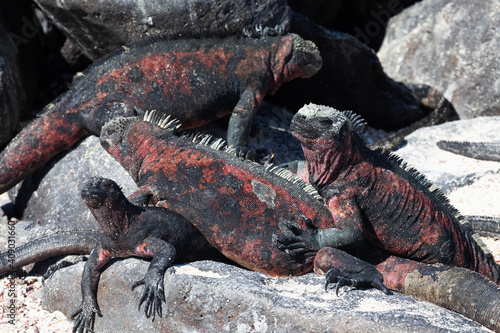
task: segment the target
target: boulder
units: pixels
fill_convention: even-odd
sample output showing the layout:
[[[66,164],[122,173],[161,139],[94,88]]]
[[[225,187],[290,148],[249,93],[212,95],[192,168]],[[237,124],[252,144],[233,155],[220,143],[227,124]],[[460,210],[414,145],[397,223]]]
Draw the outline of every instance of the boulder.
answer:
[[[144,312],[137,309],[143,287],[130,291],[131,285],[145,274],[149,262],[136,259],[127,259],[113,262],[101,275],[97,298],[103,317],[96,317],[95,331],[100,332],[143,332],[200,332],[325,332],[329,331],[344,332],[488,332],[483,327],[461,316],[426,302],[419,301],[411,297],[399,294],[386,295],[376,290],[365,290],[343,287],[336,297],[334,291],[325,292],[323,277],[314,273],[296,277],[277,278],[250,271],[230,265],[212,261],[203,261],[177,266],[166,272],[164,281],[166,301],[163,305],[163,317],[152,320],[145,317]],[[49,311],[59,310],[68,316],[80,305],[81,299],[80,285],[83,262],[60,270],[45,282],[42,305]]]
[[[20,122],[29,112],[32,104],[38,77],[38,70],[37,65],[40,53],[40,28],[39,23],[28,1],[23,0],[14,2],[1,2],[0,7],[0,120],[0,149],[9,142],[16,133]]]
[[[127,0],[121,1],[111,0],[93,1],[67,0],[35,0],[42,10],[53,20],[56,25],[76,42],[90,59],[95,60],[125,44],[159,36],[169,36],[173,38],[192,36],[207,36],[240,34],[244,28],[252,28],[259,24],[271,27],[278,25],[288,26],[290,11],[284,0],[259,1],[241,0],[232,1],[222,0],[211,1],[205,0],[181,0],[177,1],[159,0],[141,1]]]
[[[497,29],[500,24],[500,7],[497,0],[489,0],[472,2],[465,0],[450,1],[446,0],[421,1],[391,19],[388,26],[384,42],[378,53],[379,58],[386,72],[395,79],[430,85],[444,92],[445,97],[452,102],[462,119],[480,116],[500,115],[500,56],[497,51],[500,47],[500,34]]]

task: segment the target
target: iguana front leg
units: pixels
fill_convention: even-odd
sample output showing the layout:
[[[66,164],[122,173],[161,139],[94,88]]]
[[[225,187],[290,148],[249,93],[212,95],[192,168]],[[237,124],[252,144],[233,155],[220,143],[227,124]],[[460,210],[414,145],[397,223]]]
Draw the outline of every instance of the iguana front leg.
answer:
[[[86,262],[82,276],[81,286],[82,296],[82,304],[72,313],[70,317],[76,320],[72,331],[81,333],[86,332],[93,332],[94,328],[95,318],[96,313],[100,316],[102,316],[99,306],[98,306],[96,293],[100,275],[100,271],[104,265],[108,262],[112,255],[100,245],[98,245],[92,250],[88,260]]]
[[[162,302],[166,302],[164,291],[164,275],[166,271],[174,262],[176,254],[175,248],[167,242],[155,237],[149,237],[136,248],[136,254],[142,256],[154,256],[146,274],[143,279],[135,282],[132,286],[132,290],[140,285],[144,285],[144,289],[139,304],[139,311],[142,304],[145,302],[144,312],[148,319],[153,314],[153,322],[155,318],[155,313],[162,317]]]
[[[248,138],[252,124],[252,120],[260,105],[264,97],[264,94],[255,89],[247,88],[241,95],[240,99],[233,111],[229,121],[227,136],[227,141],[230,146],[245,146],[248,142]]]
[[[365,236],[365,228],[361,217],[360,210],[354,200],[346,200],[333,198],[328,204],[333,218],[335,222],[336,228],[318,228],[314,226],[310,220],[306,219],[305,229],[300,228],[297,224],[281,221],[278,226],[284,236],[273,235],[273,239],[278,248],[285,251],[290,254],[300,253],[315,250],[317,251],[325,247],[343,248],[348,247],[354,247],[364,240]]]

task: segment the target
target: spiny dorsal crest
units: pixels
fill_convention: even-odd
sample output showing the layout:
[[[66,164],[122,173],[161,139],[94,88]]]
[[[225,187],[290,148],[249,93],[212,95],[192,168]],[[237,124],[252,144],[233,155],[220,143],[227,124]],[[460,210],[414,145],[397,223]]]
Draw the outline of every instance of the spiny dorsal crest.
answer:
[[[155,110],[150,110],[152,111],[146,111],[143,117],[143,121],[155,124],[156,125],[161,128],[166,129],[172,130],[175,132],[181,127],[181,123],[177,119],[173,118],[169,115],[163,114],[160,113]]]
[[[492,257],[492,253],[484,243],[478,234],[474,232],[470,224],[449,201],[449,200],[437,186],[432,183],[421,173],[400,157],[392,153],[385,152],[381,149],[377,149],[376,152],[386,156],[391,163],[405,171],[408,175],[430,192],[430,196],[439,204],[448,216],[458,222],[458,225],[466,235],[470,236],[483,251],[487,257]]]
[[[268,171],[271,172],[293,184],[297,186],[304,191],[313,198],[317,200],[322,200],[322,198],[315,188],[312,185],[305,182],[295,174],[289,170],[281,167],[272,165],[269,165],[264,168]]]
[[[350,110],[349,110],[341,112],[344,114],[344,115],[352,125],[353,129],[359,134],[362,135],[364,132],[366,125],[366,123],[363,118],[359,115]]]

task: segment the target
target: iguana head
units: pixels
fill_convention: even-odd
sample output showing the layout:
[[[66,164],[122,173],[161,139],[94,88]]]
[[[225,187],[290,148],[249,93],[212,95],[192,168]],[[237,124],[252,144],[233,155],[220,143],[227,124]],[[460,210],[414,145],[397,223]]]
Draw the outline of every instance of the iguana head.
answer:
[[[153,148],[150,143],[151,137],[169,135],[177,131],[180,126],[179,122],[160,112],[152,111],[148,111],[141,117],[118,117],[111,120],[101,128],[100,140],[102,147],[116,159],[129,173],[136,183],[138,180],[138,172],[143,161],[150,153]]]
[[[283,83],[299,77],[304,78],[308,78],[314,75],[321,69],[322,63],[322,59],[316,45],[312,42],[304,39],[296,34],[289,34],[285,36],[274,37],[274,41],[279,41],[277,47],[272,54],[271,66],[274,77],[275,87],[271,89],[270,93],[273,93]]]
[[[319,186],[327,184],[343,166],[347,166],[351,165],[360,158],[360,150],[364,145],[363,140],[360,135],[365,125],[364,121],[357,115],[350,111],[339,111],[331,107],[309,104],[300,109],[298,113],[293,117],[290,127],[290,131],[295,138],[300,141],[306,158],[312,183]]]
[[[116,241],[123,230],[126,229],[129,223],[127,214],[128,202],[121,189],[115,182],[109,179],[98,177],[94,177],[85,182],[80,195],[87,205],[89,209],[99,224],[104,234],[111,239]]]
[[[81,196],[89,208],[99,208],[107,204],[110,207],[114,207],[123,199],[125,199],[120,187],[113,181],[109,179],[98,177],[93,177],[84,183],[84,185],[81,191]]]
[[[292,54],[290,59],[288,65],[296,68],[301,75],[296,75],[303,78],[308,78],[314,75],[321,69],[322,65],[322,59],[319,51],[316,45],[312,41],[306,40],[296,34],[292,34],[293,45]]]

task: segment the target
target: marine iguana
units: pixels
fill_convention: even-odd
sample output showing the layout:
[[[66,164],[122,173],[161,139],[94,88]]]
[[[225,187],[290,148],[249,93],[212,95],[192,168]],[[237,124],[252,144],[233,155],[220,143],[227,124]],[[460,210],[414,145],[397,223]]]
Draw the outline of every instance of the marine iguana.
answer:
[[[467,268],[483,275],[495,283],[500,284],[500,269],[479,238],[442,193],[420,174],[395,155],[389,154],[381,150],[370,150],[359,135],[364,126],[363,119],[351,112],[341,112],[329,107],[310,104],[303,107],[292,119],[290,130],[293,136],[300,141],[306,158],[309,181],[318,191],[328,207],[334,220],[334,227],[326,229],[300,229],[288,223],[280,226],[294,233],[294,237],[283,238],[281,245],[283,249],[304,247],[310,250],[360,244],[364,239],[390,254],[431,264],[438,263]]]
[[[42,113],[18,134],[0,155],[0,193],[6,191],[58,153],[67,149],[88,134],[98,135],[104,123],[114,117],[140,114],[144,109],[154,109],[182,120],[184,128],[196,127],[232,113],[228,130],[228,142],[233,145],[245,145],[253,116],[266,94],[272,94],[285,82],[298,77],[306,78],[315,74],[322,67],[321,57],[315,45],[295,34],[278,36],[263,35],[259,38],[241,38],[174,40],[159,40],[137,43],[96,63],[76,79],[70,90],[45,107]]]
[[[469,157],[481,160],[494,161],[500,161],[500,142],[468,142],[446,141],[437,141],[437,146],[441,149],[468,157]]]
[[[127,170],[140,188],[128,197],[136,204],[155,204],[169,209],[181,215],[195,225],[211,244],[228,258],[247,268],[274,276],[297,275],[309,272],[313,269],[320,273],[327,273],[326,285],[332,282],[357,285],[371,285],[387,293],[387,288],[419,296],[465,315],[489,327],[497,327],[500,320],[500,305],[495,301],[500,295],[500,288],[479,274],[455,267],[438,267],[392,256],[386,252],[376,258],[379,271],[369,263],[337,249],[325,247],[320,250],[291,245],[284,252],[276,246],[277,236],[272,235],[281,227],[283,234],[280,239],[297,236],[282,225],[299,225],[304,229],[330,229],[335,227],[335,220],[320,197],[311,187],[287,170],[272,166],[267,167],[235,157],[222,140],[211,140],[210,137],[181,135],[176,129],[180,126],[175,121],[166,119],[153,112],[146,114],[144,120],[139,117],[117,118],[106,124],[101,131],[101,144]],[[466,281],[482,292],[476,294],[480,299],[471,306],[470,297],[459,290],[449,286]],[[427,288],[421,288],[415,276],[432,276],[437,279],[427,282]],[[490,324],[491,314],[495,312],[496,324]],[[450,279],[448,272],[453,272],[454,280]],[[374,250],[366,250],[364,254],[371,254]],[[328,272],[335,268],[337,274]]]
[[[74,331],[92,331],[96,313],[101,316],[96,296],[97,286],[101,270],[111,257],[128,257],[132,256],[147,257],[153,257],[145,277],[131,285],[133,289],[140,285],[145,285],[139,304],[139,308],[145,302],[144,312],[148,318],[152,315],[154,320],[156,314],[162,316],[162,302],[165,302],[163,280],[165,271],[175,262],[183,262],[211,258],[210,254],[215,252],[202,235],[188,222],[182,217],[159,207],[139,207],[129,202],[117,184],[109,179],[97,177],[85,183],[81,193],[83,199],[98,222],[105,236],[104,240],[92,250],[84,268],[81,285],[83,299],[81,305],[70,317],[75,318]]]
[[[127,200],[119,186],[114,181],[96,176],[85,183],[81,191],[81,195],[103,231],[70,231],[44,237],[16,248],[14,260],[10,260],[9,252],[0,254],[0,274],[4,274],[24,265],[56,255],[76,253],[90,254],[83,271],[81,286],[83,300],[80,306],[70,316],[76,319],[73,332],[89,332],[93,330],[96,314],[102,316],[97,302],[96,293],[101,269],[113,257],[126,257],[135,256],[153,258],[145,276],[132,285],[132,289],[144,284],[144,289],[139,304],[139,310],[143,302],[145,315],[154,319],[156,315],[162,316],[162,304],[165,300],[163,282],[164,273],[173,263],[186,262],[205,259],[219,259],[223,258],[190,223],[180,216],[160,207],[141,207],[134,205]]]

